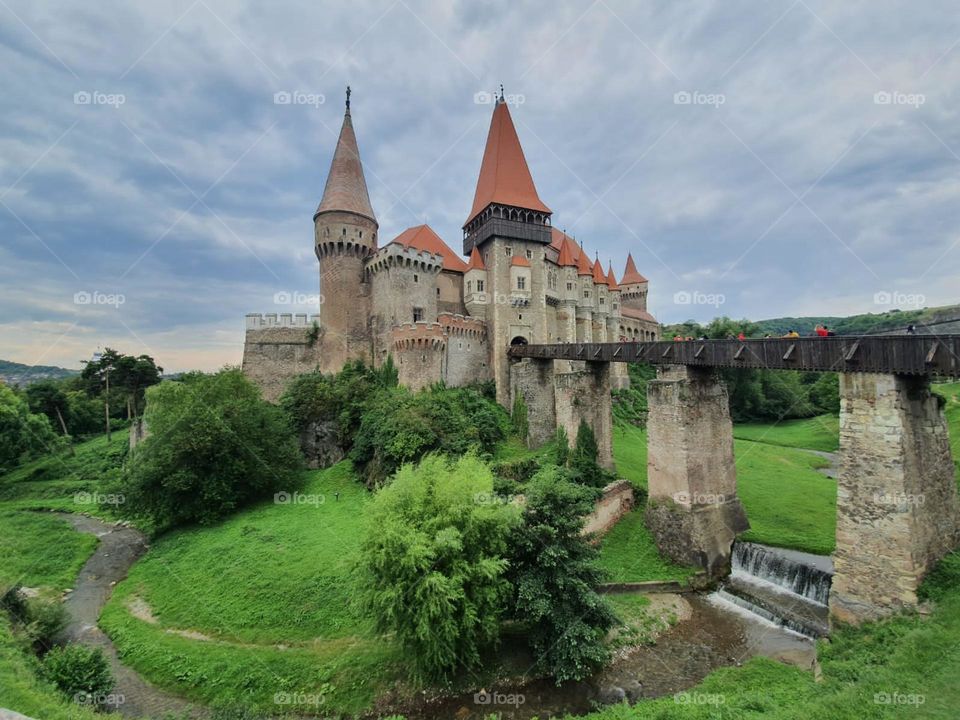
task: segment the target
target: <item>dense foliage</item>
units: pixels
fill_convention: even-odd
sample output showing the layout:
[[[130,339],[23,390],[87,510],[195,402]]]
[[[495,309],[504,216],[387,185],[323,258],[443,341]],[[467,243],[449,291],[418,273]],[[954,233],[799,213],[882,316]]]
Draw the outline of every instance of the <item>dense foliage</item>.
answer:
[[[508,575],[513,587],[513,616],[528,625],[528,639],[539,670],[554,677],[558,684],[566,680],[579,680],[588,676],[608,659],[609,652],[604,641],[607,633],[616,621],[613,610],[595,588],[604,580],[598,561],[599,553],[581,534],[585,516],[592,511],[600,491],[571,481],[565,471],[555,466],[546,466],[525,488],[526,503],[522,522],[510,536],[510,567]]]
[[[153,358],[144,354],[137,356],[124,354],[107,347],[96,359],[86,362],[79,379],[80,387],[90,395],[99,397],[106,393],[106,387],[109,379],[111,405],[126,406],[126,415],[136,417],[142,413],[145,400],[145,392],[147,388],[160,382],[162,372],[162,368],[157,366]]]
[[[14,468],[21,462],[48,452],[56,452],[59,448],[58,439],[47,417],[42,414],[32,413],[26,400],[10,388],[0,384],[0,470],[8,470]]]
[[[43,675],[59,688],[65,695],[82,703],[89,704],[106,696],[113,687],[114,681],[106,658],[101,649],[74,644],[53,648],[43,659]]]
[[[258,389],[236,369],[227,369],[213,375],[192,377],[189,381],[164,383],[148,391],[149,404],[146,417],[151,435],[131,453],[123,488],[130,513],[150,518],[159,527],[191,522],[212,523],[248,503],[297,486],[302,458],[287,417],[281,409],[262,400]]]
[[[375,619],[379,631],[394,633],[410,661],[415,676],[423,680],[448,679],[460,670],[477,666],[484,650],[494,645],[499,635],[499,622],[510,595],[510,584],[505,578],[508,535],[518,516],[517,507],[493,501],[493,477],[487,465],[470,454],[454,462],[438,456],[428,456],[418,466],[404,465],[392,482],[377,493],[369,513],[368,526],[360,557],[360,595],[362,605]]]
[[[600,488],[605,486],[614,479],[612,474],[601,467],[598,463],[599,452],[595,434],[590,425],[586,421],[581,420],[578,430],[576,442],[569,456],[570,477],[575,481],[588,486]]]

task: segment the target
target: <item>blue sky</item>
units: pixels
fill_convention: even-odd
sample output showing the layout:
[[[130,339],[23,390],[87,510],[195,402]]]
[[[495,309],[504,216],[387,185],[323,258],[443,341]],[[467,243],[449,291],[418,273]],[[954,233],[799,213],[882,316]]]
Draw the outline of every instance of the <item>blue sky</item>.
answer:
[[[100,345],[153,356],[169,371],[240,363],[245,312],[315,311],[273,303],[276,293],[316,294],[318,278],[311,226],[342,117],[344,86],[353,86],[353,114],[382,241],[426,221],[457,250],[472,197],[491,111],[483,95],[503,83],[537,187],[556,223],[621,271],[628,251],[650,280],[650,308],[664,322],[694,319],[868,312],[960,302],[960,17],[955,3],[800,0],[698,2],[436,2],[268,3],[196,1],[67,3],[0,0],[0,70],[4,91],[0,139],[0,358],[75,367]],[[277,92],[297,93],[302,103],[277,104]]]

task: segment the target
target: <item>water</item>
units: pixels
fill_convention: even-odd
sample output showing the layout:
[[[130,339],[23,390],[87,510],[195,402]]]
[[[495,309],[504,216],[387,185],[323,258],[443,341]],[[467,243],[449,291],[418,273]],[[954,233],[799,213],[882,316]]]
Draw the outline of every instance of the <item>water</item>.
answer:
[[[827,557],[750,543],[738,542],[733,547],[731,575],[720,590],[711,596],[711,601],[728,608],[752,613],[765,621],[811,638],[821,637],[829,634],[829,595],[833,572],[832,561]]]

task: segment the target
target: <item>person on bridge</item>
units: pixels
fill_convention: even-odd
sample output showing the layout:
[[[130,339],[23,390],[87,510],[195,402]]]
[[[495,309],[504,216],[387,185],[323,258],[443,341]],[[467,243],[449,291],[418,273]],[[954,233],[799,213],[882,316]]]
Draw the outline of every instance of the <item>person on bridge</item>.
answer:
[[[912,324],[907,326],[906,330],[906,334],[911,335],[915,335],[916,333],[916,329],[915,325]]]
[[[815,327],[815,332],[818,337],[826,337],[829,333],[825,325],[819,324]]]
[[[746,339],[746,337],[745,333],[741,330],[738,334],[737,337],[738,340],[742,341]]]
[[[793,329],[792,329],[782,337],[787,338],[799,338],[800,336],[797,330]]]

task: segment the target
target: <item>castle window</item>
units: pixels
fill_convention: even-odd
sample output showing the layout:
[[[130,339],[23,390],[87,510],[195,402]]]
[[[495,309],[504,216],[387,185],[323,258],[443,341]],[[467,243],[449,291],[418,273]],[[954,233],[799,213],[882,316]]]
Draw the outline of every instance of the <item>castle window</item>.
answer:
[[[362,231],[359,231],[359,238],[362,239]]]
[[[472,281],[467,281],[467,294],[472,294]]]
[[[484,281],[482,280],[477,280],[477,292],[483,292],[484,290]]]
[[[415,275],[414,273],[413,278],[414,283],[418,283],[419,281],[419,277],[416,273]]]
[[[440,290],[439,286],[436,290],[437,296],[441,295],[440,294]]]
[[[520,290],[524,290],[525,288],[525,282],[526,278],[522,276],[521,276],[517,278],[517,289]]]
[[[507,257],[512,256],[512,247],[508,246],[506,247],[505,248],[505,253]]]
[[[343,228],[342,229],[342,235],[345,236],[346,236],[346,232],[347,232],[345,227]]]
[[[533,251],[529,249],[526,250],[526,255],[527,259],[532,259],[533,257]]]
[[[605,305],[605,298],[601,297],[599,299],[599,304],[601,305]]]
[[[522,320],[523,319],[522,314],[518,314],[518,320]]]
[[[573,289],[573,283],[571,282],[567,282],[566,287],[567,291],[572,291]]]
[[[413,307],[413,322],[423,322],[423,309],[418,307]]]
[[[590,298],[590,291],[588,290],[584,290],[583,294],[584,298]]]

